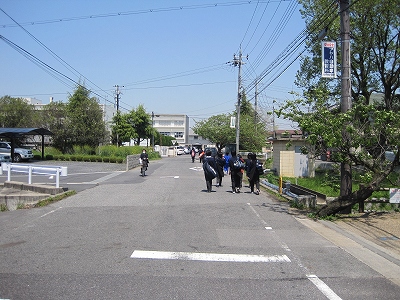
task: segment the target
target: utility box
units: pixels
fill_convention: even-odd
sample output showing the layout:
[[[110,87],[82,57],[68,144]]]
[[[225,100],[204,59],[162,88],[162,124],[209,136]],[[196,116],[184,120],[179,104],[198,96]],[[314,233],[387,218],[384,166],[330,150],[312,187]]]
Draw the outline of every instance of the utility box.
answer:
[[[291,177],[313,177],[314,172],[313,167],[314,165],[307,155],[301,153],[301,148],[306,145],[306,141],[302,138],[295,139],[285,138],[279,139],[273,139],[273,167],[277,172],[278,176]]]

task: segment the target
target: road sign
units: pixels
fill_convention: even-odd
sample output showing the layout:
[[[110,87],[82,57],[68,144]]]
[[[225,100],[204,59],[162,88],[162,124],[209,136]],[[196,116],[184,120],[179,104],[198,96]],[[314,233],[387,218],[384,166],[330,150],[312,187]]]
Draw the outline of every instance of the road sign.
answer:
[[[328,42],[329,41],[322,41],[321,46],[322,44],[322,77],[325,78],[336,78],[337,67],[336,60],[336,42],[332,41]]]

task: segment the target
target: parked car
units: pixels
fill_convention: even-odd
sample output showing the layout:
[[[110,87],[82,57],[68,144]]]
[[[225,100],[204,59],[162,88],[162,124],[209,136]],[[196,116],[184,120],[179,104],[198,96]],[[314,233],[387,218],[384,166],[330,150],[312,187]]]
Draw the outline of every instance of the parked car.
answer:
[[[0,154],[0,165],[4,162],[11,162],[11,156],[7,154]]]
[[[183,146],[179,146],[176,148],[177,154],[178,155],[180,155],[185,154],[184,149],[184,147]]]
[[[188,147],[184,147],[184,153],[186,154],[190,154],[191,149]]]
[[[15,145],[14,152],[14,160],[15,162],[19,162],[22,160],[28,160],[33,158],[34,156],[31,149],[27,149],[16,146]],[[11,143],[7,142],[0,142],[0,154],[5,154],[10,156],[11,158]]]

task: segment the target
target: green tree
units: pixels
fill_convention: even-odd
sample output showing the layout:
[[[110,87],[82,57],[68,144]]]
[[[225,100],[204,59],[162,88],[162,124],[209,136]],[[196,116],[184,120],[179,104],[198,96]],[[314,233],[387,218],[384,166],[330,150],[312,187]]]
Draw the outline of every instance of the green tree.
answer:
[[[129,113],[125,114],[118,113],[114,116],[113,121],[114,125],[112,127],[112,139],[115,144],[117,139],[117,133],[118,135],[118,139],[120,144],[123,142],[130,142],[131,139],[134,139],[136,145],[139,145],[141,141],[147,138],[151,138],[154,129],[152,128],[151,119],[150,115],[146,112],[143,105],[139,105],[136,109],[132,109]]]
[[[67,115],[66,104],[60,101],[61,102],[52,102],[44,106],[42,111],[38,111],[41,117],[41,121],[40,126],[49,130],[54,134],[51,136],[52,146],[64,153],[68,152],[72,148],[71,139],[69,132],[69,121]]]
[[[35,113],[33,105],[28,104],[26,100],[22,98],[15,98],[8,96],[4,96],[0,98],[0,123],[1,127],[17,128],[20,127],[35,127],[36,123]]]
[[[82,147],[87,145],[94,148],[105,141],[106,131],[103,119],[103,112],[95,97],[90,98],[90,91],[82,85],[78,85],[73,94],[69,96],[68,102],[66,107],[67,111],[68,123],[67,121],[71,144]]]
[[[260,118],[256,117],[255,111],[252,105],[247,99],[245,94],[243,92],[241,100],[240,133],[239,131],[240,149],[255,152],[260,152],[266,143],[267,133],[265,123]],[[229,114],[224,114],[213,116],[205,120],[203,120],[195,124],[192,129],[197,134],[215,144],[219,150],[230,143],[235,143],[236,139],[236,129],[230,127],[230,121],[232,116],[236,116],[236,112]]]
[[[336,159],[340,162],[356,165],[363,170],[364,185],[347,195],[339,197],[322,208],[318,213],[322,216],[336,213],[366,199],[383,184],[399,164],[399,152],[393,162],[385,161],[385,151],[389,146],[400,149],[399,122],[400,117],[398,92],[400,85],[399,75],[400,71],[400,7],[396,1],[386,0],[366,0],[354,2],[350,9],[351,32],[353,40],[351,54],[352,95],[353,103],[352,109],[345,113],[340,113],[340,90],[339,81],[325,79],[320,77],[321,54],[320,43],[313,38],[308,41],[309,56],[303,57],[297,77],[296,84],[303,89],[303,94],[298,96],[297,100],[287,102],[280,112],[286,117],[298,123],[310,143],[309,151],[317,155],[329,147],[337,148]],[[333,1],[323,0],[299,0],[303,7],[302,13],[310,32],[317,32],[325,26],[329,27],[327,40],[337,40],[340,35],[339,19],[324,18],[327,13],[332,13],[330,6]],[[381,101],[374,103],[370,99],[373,92],[380,92],[383,96]],[[344,140],[342,133],[344,129],[350,138]],[[317,20],[330,20],[329,23],[323,24]],[[339,44],[338,54],[341,55]]]
[[[192,128],[195,133],[213,143],[217,146],[219,150],[227,144],[235,142],[235,128],[230,128],[230,124],[231,114],[222,114],[220,115],[216,115],[204,120],[197,122]]]

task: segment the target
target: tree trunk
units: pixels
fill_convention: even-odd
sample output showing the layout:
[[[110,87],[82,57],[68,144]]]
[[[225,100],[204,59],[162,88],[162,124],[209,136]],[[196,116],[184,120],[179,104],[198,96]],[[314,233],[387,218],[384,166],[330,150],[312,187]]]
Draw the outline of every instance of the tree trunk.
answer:
[[[333,215],[346,210],[346,209],[350,210],[353,205],[360,202],[360,201],[364,201],[370,197],[375,189],[376,182],[366,186],[362,187],[358,190],[351,194],[347,196],[339,197],[328,203],[319,209],[316,216],[323,217],[330,215]]]

